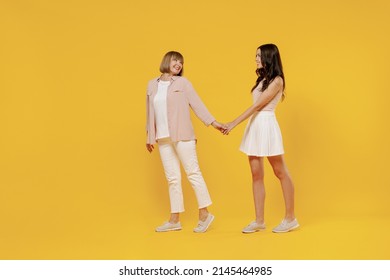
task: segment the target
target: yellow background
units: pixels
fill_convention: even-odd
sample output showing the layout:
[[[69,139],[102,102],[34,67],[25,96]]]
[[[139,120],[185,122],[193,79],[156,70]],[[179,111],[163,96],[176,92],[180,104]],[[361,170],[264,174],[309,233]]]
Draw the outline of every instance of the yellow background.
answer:
[[[389,98],[390,2],[385,0],[269,1],[130,1],[69,0],[54,1],[0,0],[0,259],[390,259],[390,215],[389,142]],[[286,100],[278,106],[277,115],[283,134],[287,163],[296,186],[296,213],[302,226],[300,230],[284,235],[271,234],[270,229],[279,223],[284,212],[281,190],[267,162],[266,167],[266,212],[267,232],[244,236],[239,230],[253,219],[253,209],[250,172],[246,156],[237,150],[246,124],[239,125],[228,137],[194,119],[200,164],[214,202],[210,209],[217,217],[208,234],[192,234],[197,221],[197,204],[188,181],[183,177],[186,211],[182,216],[183,231],[164,234],[155,233],[154,228],[168,218],[169,209],[166,183],[157,149],[150,155],[145,148],[145,97],[147,80],[159,75],[158,69],[162,56],[169,50],[179,50],[185,57],[185,73],[211,112],[222,122],[229,122],[251,104],[250,90],[255,80],[255,52],[258,45],[271,42],[277,44],[281,53],[286,75]]]

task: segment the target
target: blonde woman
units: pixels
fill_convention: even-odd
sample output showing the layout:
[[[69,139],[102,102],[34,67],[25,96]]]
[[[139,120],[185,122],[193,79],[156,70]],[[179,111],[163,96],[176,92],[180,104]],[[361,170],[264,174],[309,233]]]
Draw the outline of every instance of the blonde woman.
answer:
[[[193,230],[197,233],[206,232],[215,217],[207,209],[212,203],[206,184],[199,167],[196,150],[196,139],[190,117],[190,107],[198,118],[207,126],[211,125],[222,132],[224,127],[211,115],[197,94],[189,80],[182,76],[184,60],[182,55],[174,50],[164,54],[160,67],[161,76],[149,81],[147,89],[147,98],[146,102],[147,112],[147,138],[146,147],[149,152],[153,152],[154,146],[157,142],[166,178],[168,182],[171,211],[169,220],[156,228],[157,233],[182,229],[179,218],[184,209],[181,181],[180,163],[181,163],[194,190],[197,199],[199,211],[199,223]]]

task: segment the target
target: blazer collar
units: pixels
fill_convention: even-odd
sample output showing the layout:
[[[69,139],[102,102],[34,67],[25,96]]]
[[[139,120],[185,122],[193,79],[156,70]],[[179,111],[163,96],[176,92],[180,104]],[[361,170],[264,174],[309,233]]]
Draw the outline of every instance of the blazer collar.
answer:
[[[171,81],[174,81],[181,77],[182,76],[172,76],[171,79]],[[157,77],[157,82],[159,82],[161,78],[161,75],[158,79]]]

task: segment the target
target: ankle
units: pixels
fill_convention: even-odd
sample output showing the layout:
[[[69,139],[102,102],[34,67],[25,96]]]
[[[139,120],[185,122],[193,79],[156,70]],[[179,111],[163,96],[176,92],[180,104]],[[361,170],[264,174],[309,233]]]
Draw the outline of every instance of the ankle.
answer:
[[[208,208],[201,208],[203,209],[199,209],[199,220],[204,221],[206,220],[209,214],[208,210],[206,209]]]
[[[209,214],[210,213],[205,213],[207,214],[199,215],[199,219],[200,221],[204,221],[208,218]]]
[[[264,224],[264,218],[258,219],[256,217],[256,223],[259,224]]]
[[[291,221],[295,220],[295,215],[286,215],[284,218],[284,220],[288,222],[293,222]]]
[[[178,223],[179,221],[179,214],[177,213],[171,213],[171,215],[169,221],[169,222],[175,224],[173,223]]]

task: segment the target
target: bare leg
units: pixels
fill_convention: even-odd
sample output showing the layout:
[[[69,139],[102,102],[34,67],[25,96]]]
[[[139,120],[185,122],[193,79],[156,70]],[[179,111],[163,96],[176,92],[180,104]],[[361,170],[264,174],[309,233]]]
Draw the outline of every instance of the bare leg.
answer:
[[[284,161],[283,155],[268,157],[268,160],[270,163],[276,176],[280,181],[284,198],[285,206],[285,219],[289,222],[295,219],[294,206],[294,186],[286,165]]]
[[[249,160],[252,176],[252,181],[253,195],[255,207],[256,221],[259,225],[264,223],[264,210],[265,198],[264,175],[264,169],[263,158],[261,157],[249,156]]]
[[[207,207],[203,207],[205,208],[200,208],[199,211],[199,220],[204,221],[207,219],[209,213]]]
[[[175,223],[179,222],[179,217],[180,213],[171,213],[170,217],[169,222],[174,224]]]

